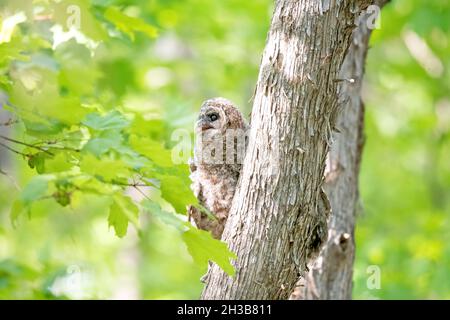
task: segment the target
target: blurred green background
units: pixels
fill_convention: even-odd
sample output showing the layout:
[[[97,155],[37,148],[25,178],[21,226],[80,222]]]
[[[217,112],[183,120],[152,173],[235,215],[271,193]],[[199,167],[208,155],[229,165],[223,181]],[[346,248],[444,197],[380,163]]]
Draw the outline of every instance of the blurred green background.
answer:
[[[357,223],[357,246],[354,281],[354,298],[409,299],[450,299],[450,5],[447,0],[420,1],[394,0],[381,11],[381,28],[374,31],[368,55],[363,95],[366,106],[366,142],[360,179],[363,208]],[[92,20],[82,32],[95,40],[109,39],[96,48],[91,74],[98,74],[100,86],[104,86],[102,102],[163,120],[164,127],[160,133],[167,141],[174,128],[191,128],[201,102],[209,97],[224,96],[236,102],[247,116],[273,7],[272,0],[239,1],[177,0],[98,0],[88,1],[73,1],[92,13]],[[204,271],[193,263],[178,232],[150,216],[141,214],[142,230],[139,236],[132,227],[121,240],[109,229],[102,199],[87,196],[75,207],[62,207],[50,199],[37,204],[30,219],[22,219],[14,228],[9,217],[12,204],[20,189],[35,173],[20,156],[0,149],[0,168],[9,175],[0,175],[0,298],[50,299],[59,298],[93,298],[198,299],[202,286],[199,280]],[[51,29],[54,23],[45,23],[45,9],[51,1],[2,1],[0,5],[0,22],[22,10],[29,19],[15,27],[24,34],[37,35],[27,40],[30,47],[41,38],[63,41],[62,30]],[[126,28],[102,34],[95,19],[102,9],[113,4],[128,16],[139,18],[158,30],[157,36],[149,29],[127,33]],[[377,265],[381,272],[381,289],[367,288],[368,267]],[[72,70],[82,90],[90,75]],[[21,129],[14,126],[1,126],[1,134],[19,134]],[[0,41],[7,43],[4,23]],[[4,49],[0,54],[6,56],[9,52]]]

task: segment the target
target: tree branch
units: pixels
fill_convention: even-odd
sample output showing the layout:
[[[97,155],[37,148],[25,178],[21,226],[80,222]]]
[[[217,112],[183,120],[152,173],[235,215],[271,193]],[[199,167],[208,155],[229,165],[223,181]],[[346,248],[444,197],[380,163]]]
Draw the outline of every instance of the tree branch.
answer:
[[[4,126],[7,127],[20,122],[19,121],[19,120],[8,119],[7,121],[0,123],[0,126]]]
[[[41,147],[36,146],[31,144],[13,139],[2,135],[0,135],[0,139],[1,138],[7,141],[14,143],[19,144],[35,149],[43,152],[49,154],[49,155],[54,156],[54,154],[47,150]]]
[[[0,146],[1,146],[12,152],[25,157],[28,157],[29,155],[16,150],[12,148],[7,145],[0,142]]]

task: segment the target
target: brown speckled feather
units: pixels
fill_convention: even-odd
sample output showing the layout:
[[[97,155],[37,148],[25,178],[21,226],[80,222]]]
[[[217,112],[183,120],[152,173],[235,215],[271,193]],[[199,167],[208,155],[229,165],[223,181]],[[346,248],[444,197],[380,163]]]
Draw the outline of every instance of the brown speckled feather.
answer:
[[[191,174],[190,177],[192,181],[191,187],[200,204],[205,210],[190,205],[188,209],[189,218],[198,228],[212,232],[213,237],[219,239],[222,234],[228,215],[234,195],[241,168],[241,163],[238,163],[237,158],[233,157],[236,161],[232,163],[225,161],[225,132],[229,129],[238,129],[239,134],[246,134],[248,127],[239,110],[228,100],[221,98],[214,98],[204,102],[201,108],[200,113],[199,120],[196,127],[196,139],[203,138],[203,147],[208,147],[213,143],[219,141],[223,141],[223,155],[221,163],[208,163],[202,155],[206,148],[200,148],[196,147],[194,153],[194,158],[190,163]],[[217,117],[217,120],[208,120],[210,115],[214,113]],[[236,141],[232,152],[237,152]],[[205,132],[210,133],[214,133],[208,137]],[[245,144],[245,137],[242,138]],[[245,145],[242,151],[245,152]],[[201,129],[205,127],[209,129]]]

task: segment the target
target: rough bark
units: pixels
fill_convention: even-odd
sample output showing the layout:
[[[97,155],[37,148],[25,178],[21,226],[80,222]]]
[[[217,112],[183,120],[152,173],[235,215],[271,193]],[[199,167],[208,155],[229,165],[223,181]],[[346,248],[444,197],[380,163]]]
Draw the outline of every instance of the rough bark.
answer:
[[[356,217],[360,203],[359,198],[358,179],[364,139],[364,107],[361,97],[361,90],[366,56],[371,29],[370,21],[373,17],[373,12],[361,15],[357,29],[354,30],[352,43],[342,66],[340,77],[345,80],[338,89],[341,96],[346,97],[342,112],[338,115],[337,126],[340,132],[334,133],[332,146],[329,155],[325,172],[325,189],[331,203],[332,211],[328,224],[328,239],[319,256],[312,265],[311,269],[307,274],[294,298],[301,299],[352,299],[352,287],[353,265],[355,253],[355,243],[354,234]],[[377,4],[383,5],[384,1]]]
[[[222,238],[237,255],[235,278],[229,277],[214,264],[209,271],[202,299],[285,299],[289,297],[299,276],[303,273],[310,254],[312,230],[322,221],[326,220],[326,213],[319,209],[326,156],[328,152],[340,100],[337,89],[340,82],[339,71],[350,43],[355,20],[360,11],[368,5],[367,1],[345,0],[340,1],[314,0],[295,1],[279,0],[276,4],[261,65],[254,101],[248,147],[241,175],[225,230]]]
[[[339,117],[337,123],[340,133],[335,133],[325,172],[325,190],[330,200],[332,211],[328,224],[328,239],[321,252],[303,281],[300,282],[300,289],[295,298],[300,299],[350,299],[352,286],[352,271],[355,247],[354,238],[354,230],[358,199],[358,181],[359,165],[363,142],[363,123],[364,107],[359,94],[361,83],[363,56],[367,48],[366,44],[367,36],[359,46],[352,44],[343,66],[342,76],[355,79],[354,83],[347,83],[341,86],[342,90],[348,95],[349,100]]]

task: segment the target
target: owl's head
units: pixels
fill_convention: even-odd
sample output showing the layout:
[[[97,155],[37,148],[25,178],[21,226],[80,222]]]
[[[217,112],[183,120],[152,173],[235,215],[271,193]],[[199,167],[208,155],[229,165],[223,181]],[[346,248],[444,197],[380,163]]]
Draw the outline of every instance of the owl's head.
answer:
[[[211,129],[220,130],[223,134],[228,129],[245,129],[245,121],[240,112],[232,102],[224,98],[216,97],[205,101],[201,107],[197,123],[195,128],[197,133],[203,133]]]

